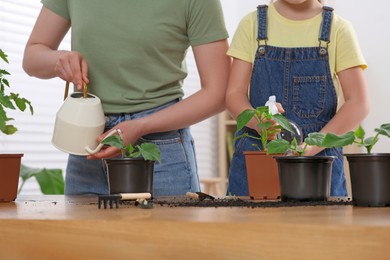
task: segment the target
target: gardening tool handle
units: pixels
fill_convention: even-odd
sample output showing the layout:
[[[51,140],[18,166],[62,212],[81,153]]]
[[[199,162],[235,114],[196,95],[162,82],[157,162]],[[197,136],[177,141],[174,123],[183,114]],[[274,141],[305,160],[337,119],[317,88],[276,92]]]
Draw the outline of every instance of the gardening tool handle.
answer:
[[[88,93],[88,89],[87,85],[83,80],[83,98],[86,98]],[[69,81],[66,81],[65,90],[64,97],[64,101],[67,98],[69,90],[69,83],[70,85]]]
[[[187,197],[195,199],[199,199],[199,195],[195,193],[189,192],[186,193],[186,197]]]
[[[85,147],[85,150],[90,154],[94,154],[100,151],[101,149],[104,145],[100,143],[97,147],[93,150],[88,146]],[[121,136],[121,132],[119,128],[115,129],[114,129],[107,134],[103,140],[110,136],[115,135],[113,134],[117,134]]]
[[[121,197],[121,200],[126,200],[143,199],[150,199],[151,197],[151,193],[120,193]]]

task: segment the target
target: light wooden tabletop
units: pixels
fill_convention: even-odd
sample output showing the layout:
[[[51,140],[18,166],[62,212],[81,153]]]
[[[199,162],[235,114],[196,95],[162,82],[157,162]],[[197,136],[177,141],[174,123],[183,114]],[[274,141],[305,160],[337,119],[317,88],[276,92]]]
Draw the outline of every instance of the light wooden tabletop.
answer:
[[[65,259],[84,259],[88,258],[111,259],[334,259],[338,258],[349,259],[390,259],[390,208],[370,208],[350,206],[309,206],[252,208],[244,207],[182,207],[154,204],[153,209],[140,209],[131,203],[112,209],[98,209],[96,196],[70,197],[58,196],[21,196],[13,203],[0,203],[0,259],[34,259],[38,258]]]

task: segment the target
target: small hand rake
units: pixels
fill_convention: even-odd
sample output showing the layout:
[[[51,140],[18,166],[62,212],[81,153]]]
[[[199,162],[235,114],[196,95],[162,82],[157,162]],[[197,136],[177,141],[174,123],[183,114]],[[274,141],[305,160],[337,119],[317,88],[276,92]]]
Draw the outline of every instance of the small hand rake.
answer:
[[[99,195],[98,198],[98,206],[99,210],[101,208],[101,204],[103,203],[105,210],[107,207],[107,203],[109,203],[110,208],[113,208],[114,203],[117,209],[119,206],[119,202],[123,200],[131,200],[146,199],[150,199],[151,197],[151,193],[121,193],[119,194]]]

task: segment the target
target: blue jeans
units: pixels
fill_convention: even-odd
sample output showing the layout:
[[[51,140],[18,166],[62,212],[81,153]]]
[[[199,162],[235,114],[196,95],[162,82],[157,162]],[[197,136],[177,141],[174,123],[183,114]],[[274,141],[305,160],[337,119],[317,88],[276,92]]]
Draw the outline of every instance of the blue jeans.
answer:
[[[194,192],[200,191],[199,177],[198,176],[194,142],[189,128],[186,128],[178,130],[160,133],[146,135],[139,139],[139,143],[146,142],[152,142],[158,145],[161,151],[161,163],[156,162],[154,167],[153,196],[160,196],[184,195],[187,191]],[[69,155],[65,179],[65,195],[90,194],[108,194],[109,192],[107,173],[103,161],[99,160],[87,160],[85,156]],[[107,131],[119,123],[125,121],[143,117],[153,113],[171,105],[179,101],[173,101],[169,103],[159,107],[144,111],[130,114],[112,114],[106,115],[106,127],[105,131]]]

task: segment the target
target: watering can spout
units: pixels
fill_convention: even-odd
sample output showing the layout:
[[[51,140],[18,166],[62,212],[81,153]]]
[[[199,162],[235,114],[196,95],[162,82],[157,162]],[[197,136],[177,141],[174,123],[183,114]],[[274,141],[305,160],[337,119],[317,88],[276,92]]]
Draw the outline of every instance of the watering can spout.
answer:
[[[85,149],[88,154],[92,154],[91,155],[96,153],[99,152],[104,145],[101,142],[95,149],[91,149],[89,146],[85,146]],[[107,134],[103,140],[110,136],[114,135],[115,134],[119,134],[117,135],[122,136],[122,133],[120,129],[118,128],[116,129],[114,129]]]

